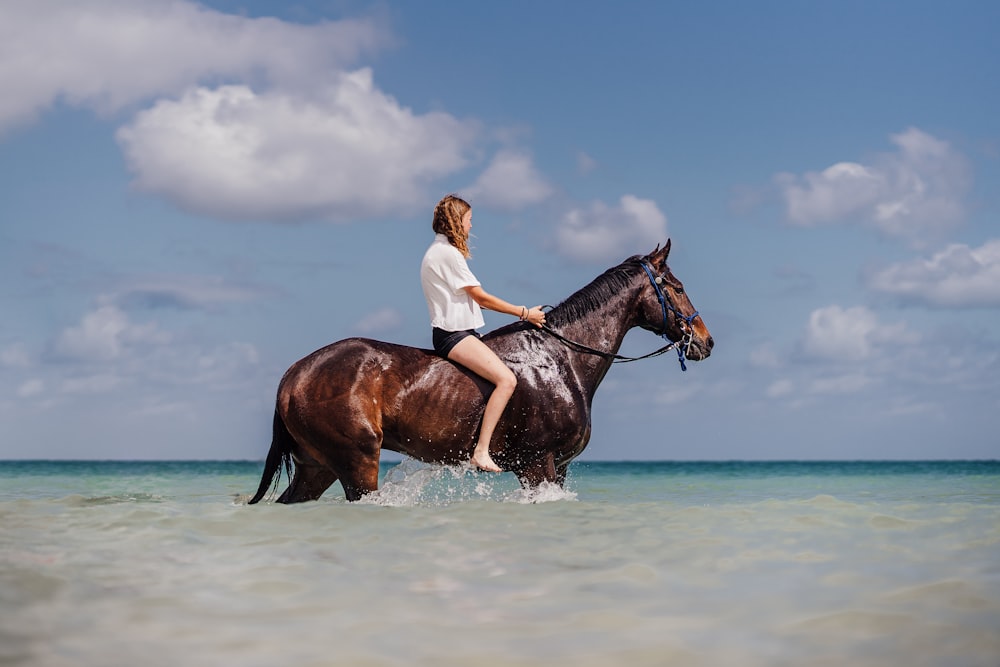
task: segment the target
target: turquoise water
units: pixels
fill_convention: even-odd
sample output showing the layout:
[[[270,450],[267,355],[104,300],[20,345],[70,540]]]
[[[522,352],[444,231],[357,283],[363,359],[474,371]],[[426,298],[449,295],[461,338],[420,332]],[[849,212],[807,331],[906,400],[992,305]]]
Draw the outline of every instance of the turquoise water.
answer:
[[[244,504],[259,482],[260,462],[0,462],[0,665],[540,665],[943,665],[1000,666],[1000,462],[575,463],[566,488],[523,493],[511,475],[493,476],[407,462],[383,465],[382,490],[362,503],[348,505],[336,485],[318,502],[294,506]]]

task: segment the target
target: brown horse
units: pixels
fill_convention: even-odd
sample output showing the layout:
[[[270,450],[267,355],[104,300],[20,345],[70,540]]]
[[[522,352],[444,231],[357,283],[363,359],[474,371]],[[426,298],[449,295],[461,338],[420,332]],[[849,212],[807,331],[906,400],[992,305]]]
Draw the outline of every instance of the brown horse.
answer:
[[[259,502],[275,482],[283,464],[291,481],[277,502],[292,503],[317,499],[339,478],[348,501],[377,490],[381,449],[399,452],[425,462],[448,464],[468,463],[492,384],[427,350],[354,337],[334,343],[291,365],[279,384],[273,424],[273,438],[259,487],[250,504]],[[523,486],[530,489],[545,481],[563,484],[569,463],[585,449],[591,435],[591,405],[596,389],[608,371],[627,332],[636,326],[659,333],[677,345],[679,360],[708,358],[714,341],[666,262],[670,247],[669,241],[646,256],[634,256],[611,268],[548,313],[545,331],[521,321],[498,329],[482,338],[515,372],[519,383],[493,436],[489,449],[498,466],[515,473]]]

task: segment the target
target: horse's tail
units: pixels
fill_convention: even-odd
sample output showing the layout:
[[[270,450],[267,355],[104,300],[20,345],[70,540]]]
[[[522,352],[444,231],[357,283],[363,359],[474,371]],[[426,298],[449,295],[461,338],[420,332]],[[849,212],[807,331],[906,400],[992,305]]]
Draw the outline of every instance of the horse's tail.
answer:
[[[282,465],[285,469],[287,476],[291,479],[292,469],[291,449],[294,441],[276,408],[274,415],[272,443],[266,458],[261,481],[256,493],[247,503],[252,505],[259,502],[269,490],[273,486],[280,480]]]

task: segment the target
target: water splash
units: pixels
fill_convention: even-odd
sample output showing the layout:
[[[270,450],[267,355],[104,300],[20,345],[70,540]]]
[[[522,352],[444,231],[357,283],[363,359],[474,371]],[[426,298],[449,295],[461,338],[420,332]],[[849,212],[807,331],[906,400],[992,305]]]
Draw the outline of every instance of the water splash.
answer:
[[[505,498],[506,501],[528,504],[563,501],[575,501],[577,498],[577,493],[565,489],[554,483],[546,482],[542,482],[539,486],[534,489],[529,490],[523,489],[517,489],[509,494]]]
[[[534,490],[523,490],[512,474],[479,473],[468,464],[449,466],[429,464],[407,458],[386,473],[379,490],[364,497],[359,502],[384,506],[444,505],[473,500],[488,500],[496,502],[537,503],[576,499],[576,494],[553,484],[544,483]]]

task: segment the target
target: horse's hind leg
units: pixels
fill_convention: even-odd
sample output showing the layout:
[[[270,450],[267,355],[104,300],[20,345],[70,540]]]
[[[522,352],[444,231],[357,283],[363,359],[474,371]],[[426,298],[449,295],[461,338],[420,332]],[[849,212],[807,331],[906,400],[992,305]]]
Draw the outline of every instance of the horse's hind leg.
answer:
[[[330,469],[325,466],[314,463],[297,463],[295,469],[292,480],[286,490],[282,493],[276,502],[288,504],[316,500],[337,480],[337,475]]]
[[[555,472],[555,481],[560,487],[564,487],[565,485],[568,470],[569,462],[568,462],[556,466]]]

